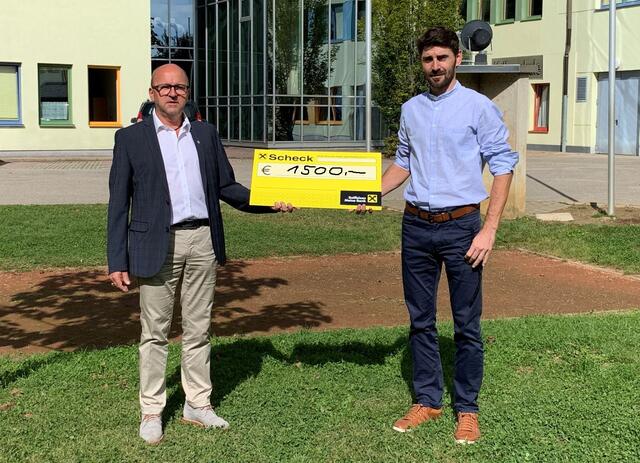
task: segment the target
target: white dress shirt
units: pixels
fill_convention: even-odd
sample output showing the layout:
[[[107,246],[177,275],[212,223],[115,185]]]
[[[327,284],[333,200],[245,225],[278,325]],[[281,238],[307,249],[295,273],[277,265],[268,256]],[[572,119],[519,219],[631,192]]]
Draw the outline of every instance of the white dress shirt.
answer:
[[[191,125],[186,115],[177,136],[175,130],[164,125],[153,111],[153,119],[164,163],[170,196],[172,212],[171,225],[187,220],[208,218],[208,215],[197,150],[191,132]]]

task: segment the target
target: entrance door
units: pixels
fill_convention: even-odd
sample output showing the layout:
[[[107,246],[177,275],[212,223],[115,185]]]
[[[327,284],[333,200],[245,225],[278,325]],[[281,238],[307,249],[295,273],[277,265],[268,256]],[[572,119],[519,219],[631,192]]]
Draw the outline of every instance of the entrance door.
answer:
[[[616,72],[616,150],[616,154],[640,155],[639,144],[640,120],[639,116],[640,108],[640,71],[635,71]],[[598,102],[596,152],[608,153],[608,97],[608,73],[601,73],[598,77]]]

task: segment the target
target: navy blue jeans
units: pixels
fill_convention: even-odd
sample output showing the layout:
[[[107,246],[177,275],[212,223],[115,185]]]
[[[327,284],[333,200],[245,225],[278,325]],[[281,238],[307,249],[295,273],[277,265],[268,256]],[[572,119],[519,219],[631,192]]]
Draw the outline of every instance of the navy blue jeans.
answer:
[[[483,346],[481,337],[480,320],[482,309],[482,295],[481,291],[482,267],[473,268],[463,259],[473,239],[481,228],[480,212],[474,212],[457,219],[442,223],[431,223],[418,217],[405,213],[402,228],[402,264],[404,295],[410,318],[410,344],[413,360],[413,385],[417,403],[436,408],[442,407],[443,376],[436,325],[436,303],[437,289],[443,262],[448,280],[454,325],[455,361],[454,390],[455,394],[454,407],[457,412],[478,412],[477,402],[483,374]]]

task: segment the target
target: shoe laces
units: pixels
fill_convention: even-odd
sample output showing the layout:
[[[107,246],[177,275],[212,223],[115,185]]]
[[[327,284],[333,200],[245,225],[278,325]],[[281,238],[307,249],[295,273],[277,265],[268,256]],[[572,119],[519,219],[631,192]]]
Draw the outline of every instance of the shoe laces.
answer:
[[[142,420],[143,422],[150,421],[156,419],[160,417],[160,414],[144,414]]]
[[[473,432],[477,425],[478,417],[477,419],[477,414],[473,413],[459,413],[458,418],[458,427],[459,431],[464,432],[469,432],[467,433]]]
[[[427,412],[427,407],[424,406],[420,404],[413,404],[409,411],[404,418],[406,420],[411,421],[417,418],[422,418]]]

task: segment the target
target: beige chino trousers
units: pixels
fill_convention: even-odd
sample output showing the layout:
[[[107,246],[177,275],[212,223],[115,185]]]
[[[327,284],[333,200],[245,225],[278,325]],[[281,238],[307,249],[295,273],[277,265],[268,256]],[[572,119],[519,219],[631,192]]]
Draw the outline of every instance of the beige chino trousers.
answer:
[[[193,229],[171,230],[169,253],[159,273],[149,278],[139,278],[141,317],[141,336],[139,348],[140,391],[139,396],[142,414],[160,414],[166,403],[166,368],[168,352],[168,338],[170,331],[177,287],[181,276],[182,336],[181,381],[187,402],[193,407],[203,407],[209,405],[212,388],[210,373],[210,350],[209,333],[214,297],[217,264],[208,225]]]

